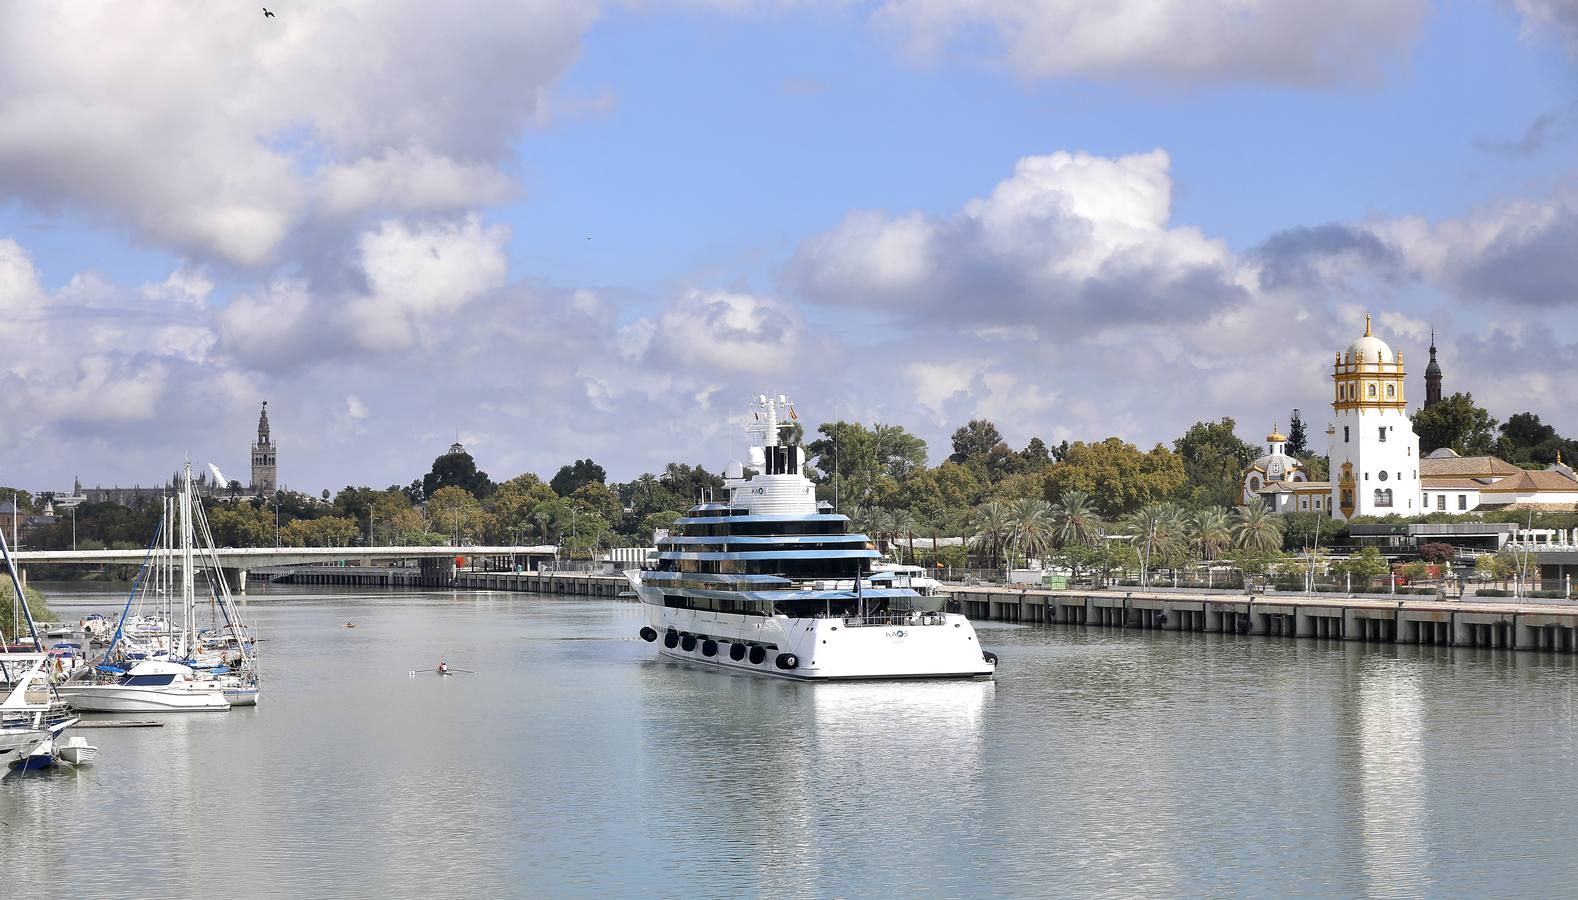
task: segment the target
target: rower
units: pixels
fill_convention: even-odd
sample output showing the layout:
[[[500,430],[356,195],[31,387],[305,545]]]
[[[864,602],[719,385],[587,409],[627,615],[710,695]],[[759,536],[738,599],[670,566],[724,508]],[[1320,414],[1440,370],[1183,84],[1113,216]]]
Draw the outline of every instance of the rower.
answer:
[[[438,674],[443,675],[448,674],[448,668],[447,663],[441,661],[435,670]]]

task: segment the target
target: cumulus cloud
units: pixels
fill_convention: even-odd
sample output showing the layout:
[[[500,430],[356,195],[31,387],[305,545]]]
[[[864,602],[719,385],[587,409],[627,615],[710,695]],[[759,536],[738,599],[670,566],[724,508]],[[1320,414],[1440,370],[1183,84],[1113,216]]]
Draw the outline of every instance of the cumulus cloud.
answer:
[[[1377,3],[1366,0],[1338,0],[1316,4],[1295,0],[1266,0],[1249,4],[1238,0],[1117,0],[1091,4],[1078,0],[888,0],[874,16],[877,22],[901,36],[912,51],[927,57],[949,52],[979,55],[1028,76],[1094,75],[1213,82],[1237,80],[1266,81],[1307,87],[1376,80],[1414,39],[1429,8],[1425,0]],[[1518,0],[1525,5],[1548,5],[1548,0]]]
[[[798,311],[787,304],[771,299],[738,292],[692,290],[662,313],[650,331],[648,353],[677,364],[740,371],[763,371],[791,365],[805,328]],[[632,332],[627,329],[626,334],[638,339],[640,331]]]
[[[1465,300],[1500,302],[1526,307],[1557,307],[1578,305],[1578,271],[1571,263],[1572,248],[1578,247],[1578,192],[1569,187],[1544,200],[1507,200],[1479,208],[1463,216],[1432,222],[1416,216],[1372,220],[1362,226],[1386,244],[1410,273]]]
[[[596,14],[592,4],[560,0],[432,4],[341,0],[295,7],[266,22],[221,6],[173,3],[140,6],[132,17],[116,4],[10,4],[0,7],[0,84],[6,85],[6,103],[0,106],[0,191],[24,198],[44,209],[79,208],[118,220],[155,244],[230,263],[255,267],[273,260],[282,242],[317,206],[335,216],[365,209],[385,213],[464,209],[510,196],[509,180],[495,167],[541,107],[543,94],[578,54],[580,36]]]
[[[1193,320],[1222,307],[1248,301],[1257,284],[1257,275],[1219,240],[1207,238],[1196,228],[1170,225],[1171,185],[1168,154],[1160,150],[1110,159],[1083,153],[1062,152],[1019,160],[1014,173],[987,196],[969,201],[958,213],[948,217],[856,211],[833,230],[805,241],[788,267],[789,280],[809,296],[826,304],[871,306],[905,312],[924,310],[950,321],[967,320],[972,328],[1036,326],[1055,322],[1063,329],[1093,331],[1146,323]]]
[[[374,350],[402,349],[412,344],[423,321],[455,313],[482,293],[504,285],[508,268],[504,247],[510,232],[505,226],[484,226],[478,216],[472,215],[461,221],[412,225],[399,221],[384,222],[375,230],[363,234],[358,244],[369,293],[350,302],[344,310],[354,337],[362,347]]]

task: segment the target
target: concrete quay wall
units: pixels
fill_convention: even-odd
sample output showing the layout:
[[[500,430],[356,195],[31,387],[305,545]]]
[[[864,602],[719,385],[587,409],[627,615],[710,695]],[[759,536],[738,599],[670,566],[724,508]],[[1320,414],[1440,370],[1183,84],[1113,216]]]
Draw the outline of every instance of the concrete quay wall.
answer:
[[[1009,590],[1001,587],[965,587],[948,589],[964,614],[976,620],[1248,634],[1288,638],[1313,638],[1578,653],[1578,605],[1544,605],[1537,603],[1487,603],[1274,594],[1260,595],[1093,591]]]
[[[273,581],[284,584],[310,584],[422,589],[442,588],[509,591],[613,598],[630,588],[624,576],[580,573],[456,571],[451,563],[448,567],[436,566],[412,568],[356,566],[340,567],[299,567],[277,575]]]

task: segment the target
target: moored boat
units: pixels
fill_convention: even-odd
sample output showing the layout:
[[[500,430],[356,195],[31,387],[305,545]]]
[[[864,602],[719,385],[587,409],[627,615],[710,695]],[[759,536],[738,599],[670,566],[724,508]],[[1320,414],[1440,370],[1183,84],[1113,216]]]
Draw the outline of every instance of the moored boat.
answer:
[[[996,656],[980,647],[973,627],[964,616],[944,611],[942,596],[925,596],[906,583],[871,577],[877,554],[869,537],[851,530],[850,519],[815,498],[815,485],[804,475],[805,455],[801,446],[784,440],[781,414],[795,415],[787,399],[761,396],[755,402],[748,474],[741,462],[731,461],[725,483],[728,501],[700,503],[675,523],[675,531],[658,542],[656,558],[645,568],[624,573],[645,606],[647,621],[639,636],[658,645],[660,655],[720,669],[804,680],[990,677],[996,670]]]

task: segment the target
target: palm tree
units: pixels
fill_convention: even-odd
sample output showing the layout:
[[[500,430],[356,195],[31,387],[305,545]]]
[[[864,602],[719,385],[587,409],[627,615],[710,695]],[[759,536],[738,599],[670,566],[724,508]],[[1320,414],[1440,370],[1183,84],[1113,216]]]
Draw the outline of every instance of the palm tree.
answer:
[[[1258,504],[1251,504],[1237,509],[1237,521],[1234,526],[1235,543],[1239,548],[1262,554],[1270,553],[1281,548],[1283,539],[1283,523],[1280,517]]]
[[[1002,546],[1011,529],[1011,521],[1007,507],[995,500],[983,504],[976,509],[972,524],[975,532],[972,542],[980,549],[991,553],[992,567],[998,568]]]
[[[1208,561],[1213,560],[1223,551],[1231,546],[1234,538],[1233,525],[1226,510],[1220,507],[1207,507],[1196,511],[1187,518],[1187,532],[1190,545],[1199,555],[1200,559]]]
[[[915,564],[914,543],[914,534],[919,526],[917,520],[908,510],[896,509],[890,512],[890,525],[893,529],[895,540],[901,535],[907,539],[908,545],[908,564]]]
[[[1174,504],[1152,503],[1132,513],[1125,521],[1125,530],[1134,540],[1135,547],[1140,557],[1141,573],[1141,587],[1148,586],[1150,567],[1156,558],[1167,554],[1174,548],[1180,536],[1182,513]]]
[[[1056,526],[1050,504],[1040,498],[1026,497],[1015,502],[1010,511],[1013,545],[1027,560],[1032,556],[1039,557],[1051,547],[1054,541]]]
[[[882,507],[872,507],[865,513],[866,529],[871,537],[877,542],[878,550],[885,552],[885,544],[890,546],[893,542],[892,535],[896,532],[894,513]]]
[[[1104,529],[1097,509],[1087,493],[1079,490],[1069,490],[1064,493],[1059,501],[1051,507],[1050,513],[1052,518],[1055,538],[1061,544],[1075,543],[1093,547],[1100,539]]]

